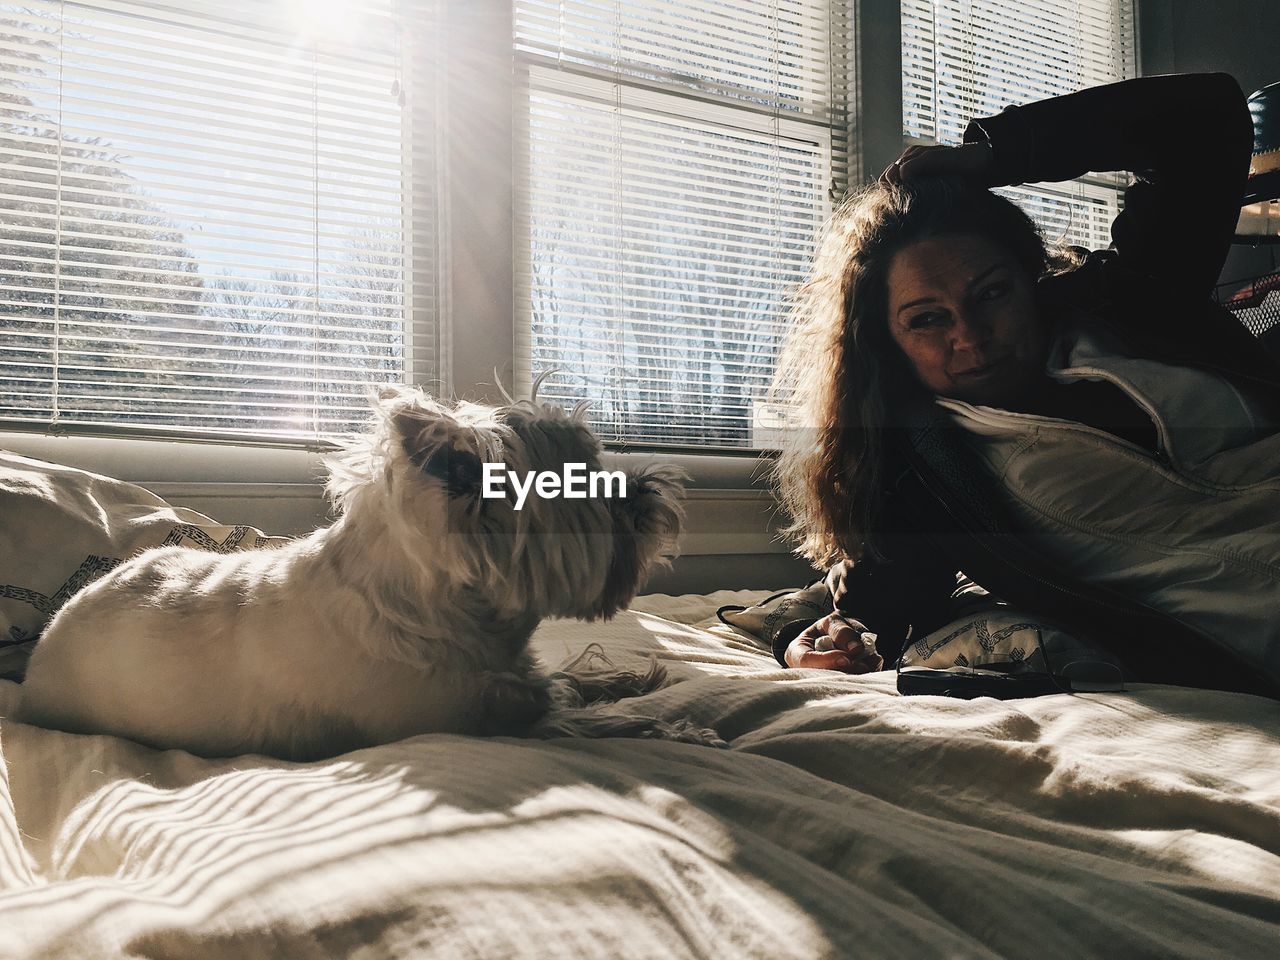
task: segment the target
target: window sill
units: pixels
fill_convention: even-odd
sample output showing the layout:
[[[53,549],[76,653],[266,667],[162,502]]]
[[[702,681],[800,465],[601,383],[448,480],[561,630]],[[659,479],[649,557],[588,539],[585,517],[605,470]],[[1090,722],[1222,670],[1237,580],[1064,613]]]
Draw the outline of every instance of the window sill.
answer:
[[[0,448],[19,454],[143,485],[173,505],[185,506],[224,522],[249,524],[271,534],[302,535],[328,521],[328,503],[323,496],[323,454],[309,451],[155,440],[54,436],[16,432],[0,432]],[[768,460],[751,456],[606,451],[602,464],[607,469],[620,469],[654,462],[673,463],[685,469],[692,478],[686,493],[687,524],[681,547],[684,556],[787,554],[789,549],[777,539],[778,507],[766,484]]]

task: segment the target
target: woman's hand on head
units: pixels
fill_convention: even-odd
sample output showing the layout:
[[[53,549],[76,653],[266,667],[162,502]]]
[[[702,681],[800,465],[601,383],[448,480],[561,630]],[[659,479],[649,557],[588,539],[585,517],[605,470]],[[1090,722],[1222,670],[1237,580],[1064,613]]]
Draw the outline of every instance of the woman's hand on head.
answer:
[[[952,176],[968,178],[985,185],[993,164],[993,152],[990,142],[973,142],[955,146],[941,145],[915,145],[908,147],[896,161],[881,174],[880,181],[884,183],[895,184],[918,178],[942,176]]]
[[[853,674],[862,674],[883,669],[884,661],[875,648],[874,637],[861,622],[838,613],[833,613],[817,621],[797,636],[787,647],[784,657],[788,667],[837,670]]]

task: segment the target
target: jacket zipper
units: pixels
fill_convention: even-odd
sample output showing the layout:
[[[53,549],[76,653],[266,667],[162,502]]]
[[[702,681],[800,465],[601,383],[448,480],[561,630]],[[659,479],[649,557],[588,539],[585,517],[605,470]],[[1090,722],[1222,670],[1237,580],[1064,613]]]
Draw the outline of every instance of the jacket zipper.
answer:
[[[1280,380],[1232,369],[1207,361],[1184,358],[1167,359],[1156,357],[1160,362],[1205,370],[1230,378],[1240,378],[1280,395]],[[1126,392],[1136,403],[1146,411],[1156,425],[1161,445],[1168,449],[1169,443],[1166,426],[1161,418],[1137,391],[1128,389],[1124,381],[1107,371],[1089,367],[1074,367],[1055,372],[1060,373],[1084,371],[1107,380]],[[1125,331],[1117,325],[1099,317],[1109,332],[1123,342],[1125,338]],[[1172,465],[1173,459],[1161,450],[1156,450],[1156,457]],[[1149,457],[1149,451],[1134,444],[1129,444]],[[1129,443],[1121,438],[1114,438],[1124,443]],[[1049,373],[1056,379],[1055,373]],[[1259,348],[1266,352],[1259,343]]]
[[[1135,388],[1123,378],[1103,369],[1092,367],[1074,367],[1058,371],[1058,374],[1078,373],[1099,377],[1111,383],[1121,390],[1145,412],[1155,425],[1158,434],[1159,448],[1155,452],[1157,458],[1172,464],[1171,441],[1166,424],[1153,405]],[[1117,440],[1134,449],[1142,452],[1144,456],[1149,455],[1148,451],[1136,444],[1084,424],[1080,424],[1089,430]],[[1050,375],[1062,382],[1069,382],[1056,375]]]

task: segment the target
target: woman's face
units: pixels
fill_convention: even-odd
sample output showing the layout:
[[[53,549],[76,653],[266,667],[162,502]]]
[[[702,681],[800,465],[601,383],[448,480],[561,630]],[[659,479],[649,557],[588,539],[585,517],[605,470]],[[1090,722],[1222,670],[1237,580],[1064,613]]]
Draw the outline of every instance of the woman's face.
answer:
[[[1001,406],[1011,404],[1042,372],[1048,344],[1048,326],[1036,308],[1033,280],[1004,246],[974,234],[925,239],[896,252],[887,271],[889,332],[922,384],[934,394],[980,404]]]

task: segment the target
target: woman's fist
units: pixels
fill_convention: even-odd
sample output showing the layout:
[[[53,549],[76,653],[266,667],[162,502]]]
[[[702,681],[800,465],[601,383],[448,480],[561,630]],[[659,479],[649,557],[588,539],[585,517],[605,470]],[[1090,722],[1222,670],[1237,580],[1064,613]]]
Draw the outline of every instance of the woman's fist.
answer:
[[[817,621],[797,636],[787,647],[783,657],[789,667],[837,670],[855,674],[873,672],[883,668],[884,662],[875,647],[875,635],[868,632],[865,625],[840,613],[833,613]]]
[[[915,145],[908,147],[896,161],[881,174],[880,181],[891,184],[897,184],[911,179],[934,176],[956,176],[971,179],[985,186],[992,169],[993,153],[991,144],[987,142],[973,142],[956,146],[940,145]]]

